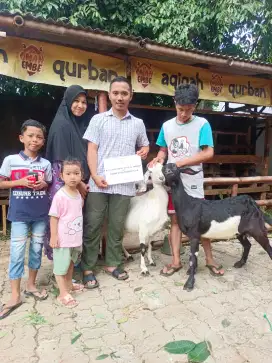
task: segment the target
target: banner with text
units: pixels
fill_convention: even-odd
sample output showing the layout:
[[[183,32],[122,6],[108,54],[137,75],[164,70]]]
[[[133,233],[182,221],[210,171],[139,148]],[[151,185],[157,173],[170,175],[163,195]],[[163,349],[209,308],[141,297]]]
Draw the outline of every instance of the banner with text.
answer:
[[[73,84],[77,84],[87,89],[100,90],[108,91],[110,81],[117,76],[126,76],[126,70],[125,62],[117,58],[110,57],[81,50],[27,39],[9,37],[7,38],[0,38],[0,74],[9,76],[31,82],[48,84],[67,87]]]
[[[151,93],[169,95],[173,95],[177,85],[181,83],[193,83],[197,85],[199,89],[201,99],[233,102],[267,106],[271,105],[271,88],[272,84],[271,80],[225,74],[221,74],[195,67],[146,59],[136,58],[131,58],[132,84],[134,92]]]

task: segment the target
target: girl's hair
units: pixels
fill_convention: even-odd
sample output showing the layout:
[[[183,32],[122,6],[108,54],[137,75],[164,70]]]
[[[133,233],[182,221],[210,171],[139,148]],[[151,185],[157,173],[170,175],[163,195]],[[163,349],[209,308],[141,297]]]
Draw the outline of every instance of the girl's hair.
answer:
[[[67,158],[62,162],[61,167],[61,173],[63,173],[65,165],[66,166],[71,165],[75,165],[79,167],[81,171],[82,177],[83,179],[83,170],[82,165],[80,161],[81,160],[79,160],[75,158]]]

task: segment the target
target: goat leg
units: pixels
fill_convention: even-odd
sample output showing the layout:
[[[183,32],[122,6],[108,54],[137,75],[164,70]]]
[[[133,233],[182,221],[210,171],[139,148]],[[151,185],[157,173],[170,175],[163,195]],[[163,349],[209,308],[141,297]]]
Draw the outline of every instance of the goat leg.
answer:
[[[272,248],[268,237],[267,236],[267,232],[263,230],[264,231],[258,231],[260,232],[255,231],[249,234],[262,246],[262,247],[267,253],[272,260]]]
[[[246,235],[238,235],[237,238],[240,242],[243,247],[243,251],[241,259],[234,264],[235,269],[236,268],[240,268],[246,264],[251,247],[251,244]]]
[[[141,270],[141,274],[144,275],[149,275],[149,272],[146,266],[145,261],[145,253],[147,248],[145,244],[144,243],[140,243],[141,255],[141,265],[140,263]]]
[[[195,281],[195,274],[197,266],[197,259],[199,248],[200,239],[195,238],[190,241],[190,258],[189,262],[190,266],[189,270],[190,270],[189,276],[184,286],[184,290],[191,291],[193,290]]]
[[[147,276],[145,275],[149,275],[149,272],[146,266],[145,261],[145,255],[147,248],[147,243],[149,240],[149,238],[147,232],[145,228],[140,228],[139,231],[140,246],[141,254],[141,262],[140,266],[141,270],[141,274]]]
[[[148,247],[148,259],[150,266],[156,266],[156,264],[152,258],[152,244],[149,240]]]
[[[122,244],[122,247],[123,251],[126,261],[130,262],[134,261],[134,259],[132,255],[128,253],[128,252]]]
[[[196,263],[195,274],[197,271],[198,263],[198,259],[197,258]],[[190,267],[189,267],[186,273],[188,275],[190,275]]]

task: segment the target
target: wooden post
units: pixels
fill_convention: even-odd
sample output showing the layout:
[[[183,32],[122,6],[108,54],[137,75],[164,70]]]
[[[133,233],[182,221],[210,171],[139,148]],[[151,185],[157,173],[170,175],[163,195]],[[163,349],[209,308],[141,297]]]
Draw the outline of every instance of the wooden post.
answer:
[[[246,139],[247,144],[250,150],[250,154],[251,154],[253,150],[252,151],[251,138],[251,128],[253,127],[249,126],[247,134]]]
[[[270,124],[270,119],[267,119],[265,122],[265,126],[264,145],[264,155],[263,168],[262,175],[264,176],[268,176],[269,170],[269,164],[270,146],[271,139]],[[266,199],[266,192],[262,192],[260,197],[262,201]]]
[[[107,111],[107,92],[102,91],[104,92],[99,92],[98,95],[98,109],[99,113],[102,113]]]
[[[102,113],[107,111],[107,92],[103,91],[102,91],[98,93],[98,109],[99,113]],[[105,256],[106,244],[105,231],[107,230],[106,225],[106,223],[108,222],[104,221],[104,225],[102,229],[102,238],[101,245],[102,243],[101,250],[101,254],[103,258]]]
[[[265,131],[264,150],[264,156],[263,167],[263,171],[262,175],[267,176],[269,171],[269,163],[270,145],[271,140],[270,123],[270,119],[269,119],[265,121]]]
[[[6,205],[2,205],[2,219],[3,231],[3,235],[6,236],[7,234],[7,230],[6,215]]]
[[[231,194],[232,198],[234,196],[237,196],[238,192],[238,184],[233,184]]]

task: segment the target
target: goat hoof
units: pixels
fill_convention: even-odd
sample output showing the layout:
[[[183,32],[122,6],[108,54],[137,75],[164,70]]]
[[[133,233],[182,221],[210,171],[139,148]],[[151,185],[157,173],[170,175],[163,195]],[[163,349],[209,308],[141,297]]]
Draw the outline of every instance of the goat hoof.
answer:
[[[150,264],[150,266],[156,266],[156,264],[153,260]]]
[[[149,276],[150,274],[148,270],[146,271],[142,271],[141,274],[143,276]]]
[[[128,261],[126,262],[133,262],[134,260],[133,256],[131,255],[129,256],[128,256],[126,260]]]
[[[195,279],[193,278],[189,278],[186,282],[183,288],[185,290],[189,292],[193,290],[194,288]]]
[[[241,261],[237,261],[234,265],[235,268],[240,268],[244,266],[246,262],[243,260],[239,260]]]
[[[194,289],[194,285],[189,284],[185,284],[183,288],[183,290],[187,290],[185,291],[190,292]]]

